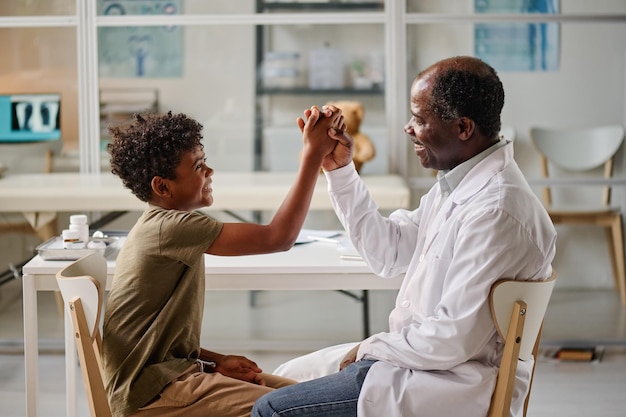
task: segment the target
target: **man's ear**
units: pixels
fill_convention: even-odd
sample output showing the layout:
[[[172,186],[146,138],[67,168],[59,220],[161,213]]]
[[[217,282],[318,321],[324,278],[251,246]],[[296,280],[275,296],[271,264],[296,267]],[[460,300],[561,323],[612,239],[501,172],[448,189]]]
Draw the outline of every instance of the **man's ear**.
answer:
[[[459,138],[463,141],[467,140],[472,137],[475,129],[475,124],[473,120],[466,117],[462,117],[457,121],[457,126],[459,130]]]
[[[153,176],[151,183],[151,187],[155,195],[159,197],[164,198],[171,196],[171,192],[169,188],[168,183],[165,179],[159,176]]]

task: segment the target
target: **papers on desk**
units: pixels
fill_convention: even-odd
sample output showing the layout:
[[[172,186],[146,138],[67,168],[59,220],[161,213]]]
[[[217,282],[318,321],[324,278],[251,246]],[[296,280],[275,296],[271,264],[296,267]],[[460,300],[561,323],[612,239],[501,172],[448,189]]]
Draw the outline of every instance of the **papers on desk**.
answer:
[[[362,260],[362,258],[352,243],[348,236],[343,233],[343,231],[331,230],[324,230],[302,229],[296,241],[296,244],[310,243],[315,242],[322,242],[334,245],[336,246],[341,259],[348,260]]]
[[[339,242],[337,246],[337,249],[340,254],[340,258],[346,260],[357,260],[361,261],[363,260],[361,256],[350,240],[348,236],[344,236]]]
[[[323,241],[329,243],[338,243],[341,236],[343,232],[336,230],[324,230],[302,229],[299,234],[296,240],[295,244],[311,243],[317,241]]]

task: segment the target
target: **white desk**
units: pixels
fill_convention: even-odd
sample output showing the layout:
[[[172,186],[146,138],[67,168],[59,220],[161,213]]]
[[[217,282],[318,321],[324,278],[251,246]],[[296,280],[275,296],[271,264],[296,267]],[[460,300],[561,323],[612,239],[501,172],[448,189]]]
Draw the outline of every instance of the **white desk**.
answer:
[[[143,211],[146,205],[124,188],[120,179],[111,174],[50,173],[52,174],[23,174],[9,175],[0,179],[0,212],[42,212],[121,211]],[[295,177],[295,173],[259,172],[216,172],[213,177],[213,193],[215,201],[210,210],[276,210],[286,195]],[[382,209],[408,208],[410,200],[410,191],[403,178],[395,175],[364,175],[363,178],[373,198]],[[327,181],[321,173],[310,206],[311,210],[332,209],[327,192]]]
[[[341,260],[334,244],[316,242],[294,246],[290,251],[275,254],[238,257],[224,257],[206,256],[206,283],[207,291],[218,290],[344,290],[367,289],[399,289],[402,278],[384,279],[375,276],[363,261]],[[24,344],[27,417],[38,416],[38,335],[37,312],[37,292],[58,290],[55,277],[56,272],[69,263],[65,261],[45,261],[37,256],[23,266],[24,338]],[[66,362],[66,416],[76,417],[76,354],[71,322],[66,312],[65,326]],[[108,288],[115,268],[115,259],[108,259]]]

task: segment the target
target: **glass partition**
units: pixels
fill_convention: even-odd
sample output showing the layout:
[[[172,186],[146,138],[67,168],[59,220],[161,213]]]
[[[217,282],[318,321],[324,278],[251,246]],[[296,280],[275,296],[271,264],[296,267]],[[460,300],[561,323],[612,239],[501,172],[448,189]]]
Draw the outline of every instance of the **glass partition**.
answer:
[[[256,90],[258,131],[264,158],[258,163],[261,169],[275,171],[297,171],[299,146],[299,131],[295,123],[296,118],[302,115],[303,110],[314,105],[321,106],[330,102],[343,102],[344,106],[361,106],[364,112],[361,120],[353,120],[354,127],[371,140],[378,152],[374,159],[366,162],[363,167],[363,172],[387,173],[384,90],[384,27],[380,25],[276,25],[262,27],[258,45],[257,86]]]
[[[63,158],[62,151],[78,150],[78,107],[76,37],[76,29],[61,27],[47,28],[29,27],[27,28],[0,28],[0,52],[3,56],[12,58],[0,60],[0,144],[0,162],[8,167],[7,173],[41,172],[56,170],[78,170],[78,160],[74,163]],[[59,45],[72,45],[72,47],[59,48]]]
[[[197,118],[205,126],[207,150],[215,168],[227,170],[262,170],[297,171],[301,141],[295,121],[305,108],[333,101],[359,101],[366,112],[361,122],[362,131],[370,136],[378,151],[375,162],[366,164],[366,171],[387,173],[384,91],[384,26],[376,24],[360,25],[299,24],[295,25],[237,25],[223,25],[102,27],[98,28],[100,114],[102,140],[105,147],[107,126],[129,120],[133,113],[147,111],[182,111]]]
[[[130,120],[133,114],[148,111],[184,113],[198,120],[204,127],[204,138],[207,154],[207,163],[217,170],[252,170],[253,160],[255,68],[253,50],[254,27],[241,26],[195,26],[180,28],[179,51],[161,51],[164,45],[157,42],[146,47],[146,65],[160,65],[158,57],[161,52],[166,60],[179,59],[180,72],[158,76],[133,76],[132,71],[126,76],[110,77],[102,73],[103,63],[99,62],[101,73],[99,84],[103,133],[107,124],[123,123]],[[106,29],[111,32],[118,31],[122,37],[150,27],[138,28],[115,27]],[[130,60],[136,51],[127,48],[126,55]],[[110,46],[115,51],[117,42]],[[230,48],[223,48],[227,42]],[[157,57],[151,62],[151,56]]]
[[[624,55],[614,51],[624,51],[626,47],[626,25],[618,23],[583,23],[568,22],[558,23],[559,35],[554,58],[558,61],[556,68],[545,70],[531,68],[512,70],[493,64],[505,85],[506,98],[503,113],[503,124],[516,128],[517,158],[531,176],[538,177],[539,173],[533,150],[527,137],[530,125],[561,126],[581,125],[622,124],[624,116]],[[438,60],[455,55],[475,55],[474,23],[455,24],[413,24],[408,27],[408,81],[409,85],[419,72]],[[418,168],[411,164],[413,171]]]

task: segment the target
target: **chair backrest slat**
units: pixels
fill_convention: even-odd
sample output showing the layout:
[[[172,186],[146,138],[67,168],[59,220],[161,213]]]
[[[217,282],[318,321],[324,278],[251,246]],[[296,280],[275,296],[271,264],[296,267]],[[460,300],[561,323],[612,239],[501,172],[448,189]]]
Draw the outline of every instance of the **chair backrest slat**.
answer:
[[[100,253],[91,253],[72,263],[57,273],[56,278],[65,304],[72,319],[83,379],[87,395],[91,417],[112,417],[104,385],[104,375],[100,355],[101,338],[99,327],[107,275],[107,267],[105,258]]]
[[[527,360],[537,353],[538,342],[547,306],[553,290],[557,273],[553,271],[551,277],[546,280],[534,281],[527,281],[508,279],[500,280],[492,285],[489,299],[493,321],[499,335],[504,342],[504,348],[498,372],[496,385],[492,397],[488,417],[509,417],[516,375],[518,360]],[[524,403],[523,413],[525,417],[535,367],[531,372],[529,391]]]
[[[519,359],[526,360],[531,357],[536,337],[539,333],[556,278],[555,272],[549,279],[540,281],[527,281],[504,279],[497,282],[493,285],[490,298],[493,317],[498,331],[501,337],[505,338],[508,331],[511,317],[511,307],[517,301],[523,301],[528,305],[525,319],[524,336],[520,349]]]

